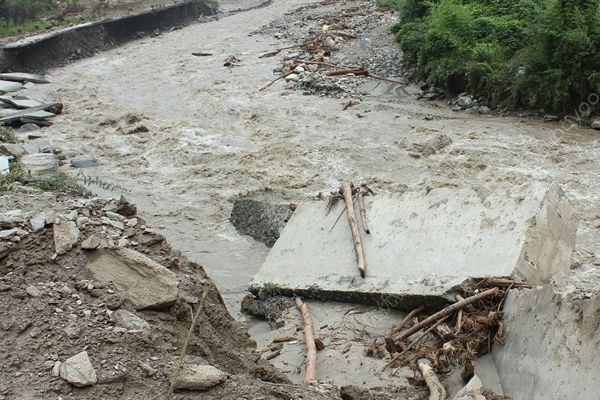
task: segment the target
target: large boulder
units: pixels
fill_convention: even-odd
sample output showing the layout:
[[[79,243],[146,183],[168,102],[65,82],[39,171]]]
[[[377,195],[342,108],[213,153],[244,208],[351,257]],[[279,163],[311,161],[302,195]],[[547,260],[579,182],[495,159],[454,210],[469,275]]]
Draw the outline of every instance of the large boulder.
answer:
[[[30,178],[35,180],[40,179],[45,179],[55,177],[58,173],[58,160],[54,154],[44,153],[34,153],[36,154],[24,155],[21,159],[21,164],[30,177]]]
[[[87,267],[93,275],[95,280],[106,284],[112,282],[122,291],[126,298],[134,304],[137,309],[145,309],[149,308],[156,309],[171,305],[176,301],[178,282],[174,273],[143,254],[131,249],[123,248],[124,249],[99,251],[90,254],[90,260]]]

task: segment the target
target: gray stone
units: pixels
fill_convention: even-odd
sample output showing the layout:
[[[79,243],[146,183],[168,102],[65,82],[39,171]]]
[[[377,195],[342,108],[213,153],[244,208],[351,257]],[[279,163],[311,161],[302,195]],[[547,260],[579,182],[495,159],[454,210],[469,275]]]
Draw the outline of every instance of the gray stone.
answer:
[[[15,132],[20,133],[27,133],[39,130],[41,128],[36,124],[32,123],[28,123],[23,125]]]
[[[29,296],[30,296],[34,298],[41,297],[42,295],[42,293],[36,286],[32,285],[31,285],[26,288],[26,291]]]
[[[229,377],[226,373],[210,365],[186,365],[182,369],[180,374],[175,384],[175,389],[182,390],[205,391],[224,382]]]
[[[483,387],[480,379],[475,375],[469,381],[465,387],[460,390],[453,398],[453,400],[486,400],[486,398],[483,394]]]
[[[89,358],[87,351],[84,351],[64,361],[60,367],[60,378],[77,387],[91,386],[97,383],[97,377],[96,372]]]
[[[17,157],[27,154],[27,152],[25,148],[22,144],[14,143],[1,143],[0,146],[0,153],[1,155]]]
[[[101,240],[97,237],[93,235],[82,242],[81,247],[82,249],[89,250],[93,250],[98,248],[101,244]]]
[[[0,239],[6,240],[11,238],[17,234],[17,231],[14,227],[13,229],[5,230],[1,230],[0,233]]]
[[[292,73],[285,78],[286,82],[291,82],[289,81],[295,82],[299,81],[299,76],[297,74],[293,73]]]
[[[33,231],[33,232],[37,232],[44,228],[46,224],[46,218],[44,214],[39,214],[31,219],[30,220],[30,225]]]
[[[558,121],[559,119],[559,117],[555,115],[550,115],[548,114],[544,116],[544,120],[545,122],[549,122]]]
[[[124,230],[125,227],[123,222],[114,220],[107,217],[102,217],[102,222],[106,225],[107,225],[111,226],[120,230]]]
[[[25,222],[26,214],[20,209],[13,209],[15,210],[10,210],[0,214],[0,226],[4,228],[12,228],[16,226]]]
[[[460,105],[456,104],[452,106],[452,111],[457,112],[461,111],[462,109],[462,107]]]
[[[44,153],[36,153],[34,154],[26,155],[21,158],[21,163],[24,169],[25,169],[32,179],[42,179],[54,177],[58,174],[58,160],[54,154]]]
[[[99,166],[97,160],[91,157],[85,156],[79,156],[72,159],[71,160],[71,165],[75,168],[87,168]]]
[[[124,328],[128,330],[146,330],[151,326],[145,320],[130,312],[126,310],[120,309],[112,313],[111,317],[117,327],[118,326]]]
[[[600,119],[597,119],[593,121],[590,126],[591,126],[591,128],[596,130],[600,130]]]
[[[54,377],[59,377],[60,375],[60,371],[62,364],[63,363],[59,361],[55,361],[52,369],[51,374]]]
[[[55,248],[56,253],[60,255],[64,254],[69,251],[77,242],[79,238],[79,230],[76,225],[74,221],[69,221],[63,217],[59,217],[55,223],[53,227],[53,231]]]
[[[87,267],[97,281],[105,284],[112,282],[124,293],[125,297],[135,305],[137,309],[154,308],[161,308],[173,304],[177,298],[177,290],[178,282],[173,272],[144,255],[132,249],[122,248],[124,249],[99,251],[91,253],[91,260]]]
[[[343,200],[326,213],[327,201],[299,205],[250,285],[251,291],[256,292],[266,285],[274,286],[285,293],[293,292],[323,299],[355,300],[375,302],[385,301],[387,306],[409,308],[422,303],[424,296],[432,306],[437,300],[440,306],[452,298],[452,290],[472,278],[483,277],[514,276],[539,284],[562,281],[569,271],[578,219],[558,184],[552,184],[549,189],[539,183],[513,190],[501,188],[480,195],[475,189],[442,187],[428,191],[412,191],[392,195],[380,194],[366,198],[366,212],[372,234],[362,236],[367,271],[364,279],[359,276],[350,230],[344,218],[335,223],[344,208]]]
[[[489,107],[487,106],[481,106],[478,108],[478,112],[483,115],[486,115],[490,113],[491,111]]]

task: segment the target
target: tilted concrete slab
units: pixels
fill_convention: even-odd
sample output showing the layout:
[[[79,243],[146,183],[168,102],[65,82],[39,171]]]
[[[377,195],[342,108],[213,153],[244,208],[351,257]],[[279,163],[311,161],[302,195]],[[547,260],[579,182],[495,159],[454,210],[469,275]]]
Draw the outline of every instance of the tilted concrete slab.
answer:
[[[362,235],[368,275],[363,279],[359,275],[350,231],[345,214],[336,222],[345,207],[342,200],[326,214],[326,202],[302,203],[296,210],[259,271],[250,284],[250,290],[257,293],[263,286],[274,287],[285,293],[297,293],[314,298],[366,302],[384,302],[389,307],[409,308],[426,300],[433,306],[443,304],[453,298],[453,289],[471,278],[517,276],[541,284],[560,277],[568,269],[575,242],[577,219],[571,206],[558,185],[554,184],[549,188],[538,186],[514,189],[497,189],[486,194],[469,188],[444,188],[399,194],[384,194],[366,198],[367,219],[372,235]]]

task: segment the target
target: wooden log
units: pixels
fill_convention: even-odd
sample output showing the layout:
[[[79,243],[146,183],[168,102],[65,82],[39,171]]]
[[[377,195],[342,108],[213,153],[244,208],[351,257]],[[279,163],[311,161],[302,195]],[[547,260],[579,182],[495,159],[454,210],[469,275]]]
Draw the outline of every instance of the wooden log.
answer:
[[[358,199],[359,207],[363,228],[366,234],[369,235],[370,233],[370,229],[369,229],[366,217],[366,210],[363,193],[359,191],[358,195]]]
[[[462,327],[463,321],[463,309],[458,310],[457,321],[455,335],[458,335]],[[461,301],[465,299],[461,296],[460,295],[456,295],[456,299],[457,301]]]
[[[493,288],[467,298],[461,301],[456,302],[427,318],[406,331],[393,336],[393,339],[397,341],[405,339],[417,332],[429,326],[438,321],[442,318],[471,304],[480,300],[490,297],[497,296],[501,291],[497,288]]]
[[[446,400],[446,391],[444,387],[439,380],[433,369],[429,360],[425,359],[419,359],[417,364],[426,383],[428,387],[430,393],[429,400]]]
[[[304,322],[304,333],[306,345],[306,363],[304,383],[316,383],[316,357],[317,351],[314,337],[312,320],[307,307],[303,302],[300,297],[296,297],[295,302],[297,307],[300,312]]]
[[[386,369],[411,349],[423,339],[434,329],[440,324],[444,322],[449,316],[449,314],[438,321],[424,332],[423,334],[416,339],[412,341],[409,345],[404,348],[404,350],[392,358],[392,360],[385,365],[382,369],[382,371]]]
[[[328,72],[324,75],[330,76],[334,76],[350,74],[359,75],[368,75],[368,73],[365,69],[361,68],[342,68],[344,69],[339,69],[334,71]]]
[[[400,324],[392,329],[391,334],[392,335],[395,333],[400,332],[407,323],[414,317],[425,310],[425,306],[421,306],[417,308],[408,313],[405,317],[400,323]]]
[[[350,226],[351,231],[360,274],[364,278],[366,274],[366,265],[363,252],[361,238],[354,211],[354,207],[352,193],[352,184],[349,182],[344,182],[342,185],[341,191],[345,201],[348,222]]]
[[[262,91],[266,89],[281,79],[282,79],[294,73],[293,69],[292,71],[289,72],[279,76],[258,90],[261,91]]]

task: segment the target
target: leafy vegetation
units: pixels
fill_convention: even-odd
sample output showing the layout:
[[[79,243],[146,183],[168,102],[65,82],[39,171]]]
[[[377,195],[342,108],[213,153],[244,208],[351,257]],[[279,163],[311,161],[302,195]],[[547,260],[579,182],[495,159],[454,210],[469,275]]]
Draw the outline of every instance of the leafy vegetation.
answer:
[[[416,66],[418,75],[433,85],[442,87],[454,94],[464,91],[483,96],[494,105],[502,103],[513,108],[536,108],[567,113],[600,89],[600,0],[381,0],[382,4],[398,8],[402,20],[392,28],[408,62]]]
[[[64,26],[84,21],[85,17],[81,16],[69,17],[67,16],[80,12],[81,8],[78,0],[68,0],[63,3],[59,7],[57,2],[53,0],[0,0],[0,38],[44,30],[50,27]]]
[[[17,143],[18,139],[13,130],[11,127],[0,124],[0,143]]]

